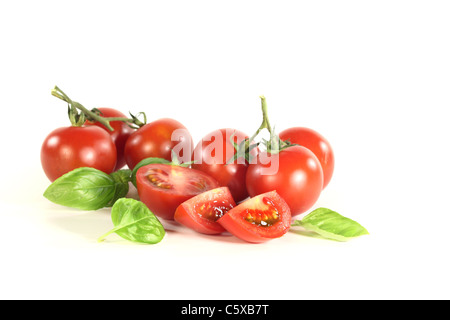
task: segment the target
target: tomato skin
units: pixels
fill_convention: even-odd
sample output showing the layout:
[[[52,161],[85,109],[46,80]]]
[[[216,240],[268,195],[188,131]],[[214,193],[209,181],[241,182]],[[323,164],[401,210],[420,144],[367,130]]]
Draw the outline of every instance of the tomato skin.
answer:
[[[124,153],[125,146],[126,142],[129,137],[135,130],[129,126],[124,122],[120,121],[111,121],[110,125],[115,130],[111,131],[99,122],[94,122],[86,121],[86,125],[94,125],[104,129],[109,133],[112,139],[115,144],[117,152],[117,162],[114,171],[116,171],[124,167],[126,164]],[[115,109],[111,108],[97,108],[101,113],[101,117],[121,117],[126,118],[126,116],[121,112]]]
[[[293,127],[282,131],[279,135],[281,140],[288,140],[292,143],[298,144],[307,148],[315,154],[319,161],[322,167],[324,179],[323,186],[324,189],[329,183],[333,174],[335,162],[334,152],[328,140],[319,133],[309,128],[303,127]]]
[[[291,215],[289,207],[282,197],[275,191],[271,191],[246,200],[234,208],[230,210],[218,220],[218,223],[224,227],[229,232],[239,238],[248,242],[255,243],[260,243],[283,236],[290,229],[291,219]],[[264,213],[271,210],[275,209],[279,216],[279,220],[274,224],[270,226],[264,226],[248,222],[245,218],[248,213],[248,210],[251,210],[256,207],[256,212]],[[270,202],[265,202],[267,198]],[[266,204],[270,203],[270,206]]]
[[[246,172],[249,164],[242,158],[229,164],[226,164],[228,160],[232,158],[236,152],[231,140],[232,134],[235,142],[239,145],[244,139],[249,138],[245,133],[234,129],[224,128],[212,132],[205,136],[196,146],[194,150],[194,163],[191,167],[207,173],[216,179],[220,185],[228,187],[232,195],[236,202],[240,202],[248,197],[248,193],[245,184]],[[211,154],[211,149],[216,142],[217,148],[214,149],[214,154]],[[214,138],[220,137],[218,143]],[[251,155],[257,155],[254,151]]]
[[[109,134],[104,130],[95,126],[89,126],[81,127],[71,126],[69,127],[61,127],[51,132],[45,139],[42,145],[40,154],[42,167],[49,180],[52,182],[64,174],[77,168],[82,167],[91,167],[102,171],[109,174],[115,169],[117,157],[116,148]]]
[[[217,212],[221,215],[225,214],[227,211],[236,206],[234,199],[232,197],[231,193],[227,187],[220,187],[200,194],[184,202],[179,206],[177,208],[174,216],[174,220],[187,227],[200,233],[207,234],[220,234],[226,230],[216,221],[218,217],[214,216],[214,219],[201,216],[204,211],[202,209],[204,206],[207,211],[209,210]]]
[[[259,194],[274,190],[284,199],[289,206],[292,216],[300,214],[306,211],[312,207],[318,199],[321,193],[323,184],[323,173],[319,161],[312,151],[304,147],[298,146],[292,146],[283,150],[277,154],[269,154],[265,152],[259,154],[255,163],[251,163],[247,171],[246,182],[248,192],[251,197],[255,196]],[[273,161],[278,161],[278,170],[270,174],[266,174],[271,165],[270,158]],[[276,167],[272,161],[272,167]]]
[[[189,168],[164,164],[149,164],[138,169],[136,175],[136,182],[138,194],[141,201],[156,215],[161,218],[168,220],[173,220],[176,209],[180,204],[201,193],[219,187],[218,182],[207,174],[197,170]],[[152,176],[156,177],[154,182],[150,181]]]
[[[190,162],[193,145],[193,141],[191,136],[186,127],[176,120],[168,118],[164,118],[146,124],[134,132],[128,139],[125,145],[125,159],[129,168],[132,169],[143,159],[151,157],[163,158],[169,161],[172,161],[172,150],[180,143],[186,146],[186,151],[184,148],[182,152],[187,152],[189,160]],[[176,137],[180,141],[171,141],[175,131],[180,134]],[[180,157],[185,157],[186,155],[180,153]]]

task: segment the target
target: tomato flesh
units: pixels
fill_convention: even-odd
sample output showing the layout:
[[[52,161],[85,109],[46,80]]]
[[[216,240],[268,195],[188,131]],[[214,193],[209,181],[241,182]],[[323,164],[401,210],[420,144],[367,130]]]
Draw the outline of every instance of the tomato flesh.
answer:
[[[230,210],[236,206],[236,204],[231,194],[230,190],[226,187],[221,187],[200,194],[182,203],[176,210],[174,218],[179,223],[200,233],[209,234],[218,234],[223,232],[226,230],[216,221],[219,219]]]
[[[219,187],[218,182],[207,174],[197,170],[189,168],[164,164],[149,164],[138,169],[136,176],[137,191],[141,201],[156,215],[164,219],[173,220],[176,209],[180,204],[197,195],[206,191]]]
[[[253,209],[246,208],[244,212],[244,219],[248,222],[258,226],[265,227],[269,227],[276,224],[279,221],[280,215],[272,200],[267,197],[263,197],[261,202],[267,206],[261,210],[257,208]]]
[[[257,243],[265,242],[271,239],[278,238],[285,234],[290,229],[291,215],[289,207],[276,191],[271,191],[246,200],[234,208],[230,210],[217,221],[223,227],[232,234],[239,238],[248,242]]]

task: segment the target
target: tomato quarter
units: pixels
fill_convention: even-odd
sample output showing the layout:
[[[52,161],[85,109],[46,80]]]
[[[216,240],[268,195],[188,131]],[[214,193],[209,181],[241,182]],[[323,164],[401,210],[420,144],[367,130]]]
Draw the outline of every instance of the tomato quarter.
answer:
[[[229,232],[239,238],[248,242],[257,243],[268,241],[268,240],[281,237],[289,230],[291,221],[291,213],[288,205],[275,191],[271,191],[246,200],[234,208],[230,210],[218,220],[218,223]]]
[[[218,182],[204,172],[194,169],[166,164],[149,164],[138,169],[136,175],[136,182],[138,194],[142,202],[156,215],[164,219],[173,220],[175,212],[178,206],[189,199],[203,192],[219,187]]]
[[[218,234],[223,232],[226,230],[216,221],[231,209],[236,206],[236,204],[228,188],[226,187],[221,187],[200,194],[182,203],[176,210],[174,218],[179,223],[200,233],[209,234]]]

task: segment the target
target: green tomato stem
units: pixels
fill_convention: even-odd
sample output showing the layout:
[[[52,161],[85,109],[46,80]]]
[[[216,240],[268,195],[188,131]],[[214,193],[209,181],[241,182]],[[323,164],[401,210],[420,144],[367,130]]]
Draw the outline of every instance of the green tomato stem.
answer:
[[[270,125],[269,118],[268,119],[267,103],[266,99],[262,94],[260,97],[261,101],[261,105],[263,116],[263,120],[259,128],[258,129],[249,140],[251,143],[262,130],[267,129],[272,137],[272,129]]]
[[[270,135],[270,142],[269,140],[270,147],[270,151],[273,153],[278,152],[290,145],[288,143],[279,139],[278,135],[276,135],[271,126],[269,121],[268,112],[267,102],[265,96],[261,95],[260,97],[261,101],[261,105],[263,116],[263,120],[260,126],[253,136],[248,140],[250,144],[263,129],[267,129]]]
[[[59,88],[56,85],[50,93],[54,96],[68,103],[71,109],[69,113],[76,114],[76,109],[79,109],[85,117],[91,120],[98,122],[102,124],[111,131],[114,131],[110,123],[112,121],[120,121],[136,125],[137,127],[141,127],[146,123],[146,118],[144,122],[139,121],[136,117],[129,118],[123,117],[103,117],[96,113],[86,108],[81,104],[77,102],[72,100]],[[79,123],[77,124],[73,122],[71,117],[72,125],[80,125]],[[144,116],[145,119],[145,113]]]

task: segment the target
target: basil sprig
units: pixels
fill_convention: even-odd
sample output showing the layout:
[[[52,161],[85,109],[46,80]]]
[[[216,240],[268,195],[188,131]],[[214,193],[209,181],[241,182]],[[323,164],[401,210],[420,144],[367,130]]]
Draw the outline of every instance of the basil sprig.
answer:
[[[129,192],[129,183],[131,174],[131,170],[120,170],[109,175],[99,170],[88,167],[83,167],[72,170],[57,179],[45,190],[44,195],[47,199],[55,203],[63,206],[85,210],[95,210],[113,205],[117,199],[124,197]]]
[[[309,231],[315,232],[325,238],[340,241],[345,241],[358,236],[369,234],[367,230],[357,222],[351,219],[345,217],[336,212],[326,208],[319,208],[306,215],[303,219],[294,221],[290,226],[300,226]]]
[[[144,243],[153,244],[160,242],[166,233],[162,225],[157,218],[148,208],[144,203],[131,198],[121,198],[115,202],[111,210],[111,218],[114,225],[113,229],[98,238],[99,242],[105,240],[103,239],[114,232],[126,240]]]

